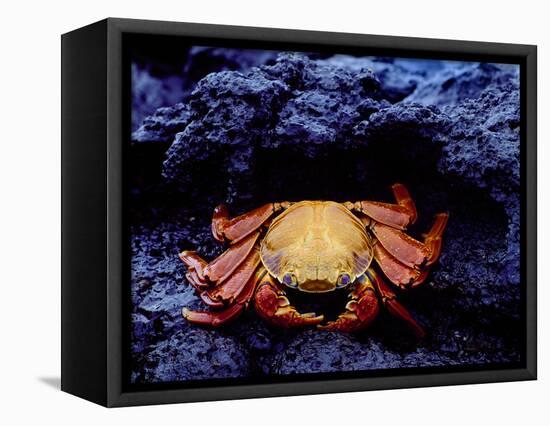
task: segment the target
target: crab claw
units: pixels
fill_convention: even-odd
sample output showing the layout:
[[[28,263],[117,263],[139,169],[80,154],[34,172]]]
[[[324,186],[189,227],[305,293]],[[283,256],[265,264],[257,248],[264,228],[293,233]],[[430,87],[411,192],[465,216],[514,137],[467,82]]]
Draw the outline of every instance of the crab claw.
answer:
[[[350,333],[358,331],[366,327],[372,322],[379,312],[378,300],[374,289],[371,283],[365,279],[359,278],[355,285],[354,289],[350,294],[351,300],[346,304],[346,309],[335,321],[331,321],[324,325],[317,325],[319,329],[331,331],[338,331]]]
[[[299,313],[290,303],[281,287],[274,281],[272,277],[267,276],[257,289],[255,296],[255,308],[258,315],[272,325],[284,328],[299,327],[319,324],[324,320],[324,316],[313,313]]]

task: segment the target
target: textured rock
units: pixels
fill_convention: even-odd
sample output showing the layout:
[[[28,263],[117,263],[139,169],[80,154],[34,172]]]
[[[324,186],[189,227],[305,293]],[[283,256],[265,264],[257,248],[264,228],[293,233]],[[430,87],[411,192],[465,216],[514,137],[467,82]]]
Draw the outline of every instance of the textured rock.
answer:
[[[146,369],[142,378],[144,382],[158,382],[160,377],[163,381],[176,381],[221,378],[241,377],[249,375],[248,364],[248,353],[245,347],[238,343],[237,339],[216,334],[197,328],[185,331],[176,331],[165,340],[160,343],[150,352],[145,357],[145,363],[151,365],[152,369]]]
[[[444,62],[443,69],[427,78],[407,100],[411,102],[419,102],[428,105],[443,106],[456,105],[463,101],[470,99],[477,99],[490,85],[502,86],[512,81],[519,81],[519,67],[515,66],[480,63],[462,63]]]
[[[492,198],[504,207],[508,216],[508,248],[506,258],[502,260],[510,279],[514,284],[519,285],[519,226],[520,160],[519,156],[520,134],[519,76],[515,74],[515,79],[506,74],[506,78],[494,78],[499,84],[491,83],[476,100],[468,100],[458,105],[445,108],[446,113],[453,118],[454,124],[449,130],[448,139],[438,166],[440,173],[458,176],[464,181],[488,191]]]
[[[137,129],[140,125],[145,117],[151,114],[160,107],[166,106],[170,106],[183,99],[184,93],[181,78],[173,75],[167,76],[155,76],[149,70],[134,63],[131,68],[132,90],[132,129]]]
[[[274,62],[277,55],[276,51],[261,51],[245,49],[237,49],[194,46],[190,48],[183,44],[179,45],[171,45],[174,53],[168,58],[169,64],[163,67],[147,66],[147,62],[142,59],[132,64],[132,128],[135,132],[143,123],[143,119],[155,112],[158,108],[171,106],[186,99],[195,87],[196,83],[208,74],[214,72],[233,70],[246,70],[256,66]],[[135,138],[140,141],[148,142],[143,131],[138,131]]]
[[[359,116],[357,107],[366,98],[377,93],[380,84],[372,73],[365,70],[353,75],[344,69],[314,62],[302,55],[281,55],[275,65],[256,69],[247,73],[224,72],[207,75],[197,86],[190,99],[192,120],[185,130],[177,135],[166,156],[163,173],[167,181],[178,186],[182,192],[192,191],[190,183],[195,181],[196,175],[193,171],[203,172],[200,165],[209,162],[223,172],[218,178],[219,184],[227,188],[225,201],[246,200],[251,198],[250,188],[255,186],[254,166],[262,152],[281,147],[290,147],[296,154],[311,158],[327,154],[330,148],[340,149],[345,147],[353,126]]]
[[[186,102],[158,110],[134,135],[133,155],[154,164],[154,172],[139,172],[133,183],[132,216],[133,378],[136,382],[376,369],[404,367],[470,365],[519,362],[521,340],[519,270],[519,86],[517,72],[509,66],[368,58],[338,57],[314,60],[300,54],[283,54],[275,62],[244,71],[212,72],[199,81]],[[392,201],[387,186],[399,180],[408,185],[421,215],[411,234],[417,236],[431,225],[433,214],[445,210],[451,212],[443,252],[424,286],[398,296],[430,333],[427,339],[417,343],[402,323],[383,312],[366,332],[351,336],[309,330],[288,332],[270,329],[251,312],[232,324],[219,330],[202,329],[184,322],[179,312],[182,306],[205,308],[184,279],[185,270],[176,257],[179,250],[194,249],[210,260],[224,249],[210,235],[209,221],[213,207],[220,202],[229,202],[235,214],[269,201],[313,198],[346,201],[359,198]],[[294,294],[289,296],[301,308],[335,315],[345,306],[345,294],[325,299]],[[144,141],[171,145],[159,158],[144,156]]]
[[[365,69],[372,70],[380,82],[381,88],[381,96],[385,99],[392,103],[401,101],[413,93],[419,84],[425,80],[428,74],[427,70],[432,71],[435,65],[441,63],[438,61],[431,61],[431,67],[424,67],[419,69],[415,67],[413,61],[409,62],[392,58],[364,57],[354,57],[346,55],[336,55],[325,60],[325,63],[334,65],[348,70],[355,73]]]
[[[224,71],[239,71],[246,70],[259,65],[273,63],[276,58],[278,53],[275,51],[229,48],[222,48],[198,46],[194,46],[190,48],[187,61],[183,69],[183,75],[190,81],[196,83],[210,73]]]
[[[191,114],[186,103],[179,103],[174,106],[159,108],[154,113],[143,120],[139,128],[133,132],[132,138],[133,142],[171,143],[175,135],[185,129],[190,122]]]

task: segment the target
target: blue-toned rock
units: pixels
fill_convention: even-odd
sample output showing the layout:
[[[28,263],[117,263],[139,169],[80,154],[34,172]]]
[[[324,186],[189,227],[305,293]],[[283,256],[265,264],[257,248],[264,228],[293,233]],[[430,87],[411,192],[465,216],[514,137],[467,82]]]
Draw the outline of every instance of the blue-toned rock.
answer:
[[[141,124],[144,118],[155,112],[158,108],[170,106],[180,101],[184,98],[184,89],[181,77],[173,75],[155,75],[147,68],[135,63],[131,66],[132,102],[132,112],[131,116],[132,126],[132,130],[137,129]]]
[[[239,343],[238,337],[225,336],[197,328],[177,331],[171,334],[144,357],[144,363],[151,367],[145,369],[141,380],[148,383],[183,381],[189,380],[235,378],[248,376],[250,372],[249,367],[249,355],[246,347]]]
[[[491,85],[502,87],[510,82],[519,81],[519,67],[515,65],[476,63],[466,63],[446,61],[439,72],[433,73],[419,85],[416,91],[409,96],[406,100],[410,102],[418,102],[426,105],[445,106],[455,106],[466,100],[475,100]]]

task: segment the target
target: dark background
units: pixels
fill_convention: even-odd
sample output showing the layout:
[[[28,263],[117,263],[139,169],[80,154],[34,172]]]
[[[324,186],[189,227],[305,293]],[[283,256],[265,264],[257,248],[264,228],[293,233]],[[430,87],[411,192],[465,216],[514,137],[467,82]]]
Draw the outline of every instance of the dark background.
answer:
[[[168,43],[142,43],[131,51],[132,138],[130,146],[131,299],[131,381],[138,384],[238,377],[259,378],[263,376],[418,367],[515,365],[520,362],[524,337],[521,333],[519,258],[519,66],[317,53],[281,53],[277,51],[192,47],[175,38]],[[269,328],[250,311],[234,323],[216,331],[188,324],[181,316],[181,307],[205,309],[184,278],[185,269],[176,254],[190,248],[211,260],[224,249],[209,233],[213,206],[226,201],[235,215],[270,201],[311,199],[392,201],[389,186],[396,181],[406,184],[417,204],[420,219],[411,232],[417,237],[431,225],[435,212],[450,211],[442,256],[423,287],[398,296],[430,334],[418,343],[404,325],[383,311],[371,327],[356,336],[310,330],[285,331]],[[321,296],[289,295],[299,308],[335,315],[344,308],[346,293]]]

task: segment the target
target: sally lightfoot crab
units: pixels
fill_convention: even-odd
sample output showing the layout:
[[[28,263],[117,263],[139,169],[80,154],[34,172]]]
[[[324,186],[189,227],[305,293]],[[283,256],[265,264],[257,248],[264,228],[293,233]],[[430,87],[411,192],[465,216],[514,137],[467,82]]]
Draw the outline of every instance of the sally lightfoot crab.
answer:
[[[380,305],[409,325],[418,337],[424,336],[424,330],[396,298],[396,293],[386,282],[385,277],[399,289],[410,289],[424,283],[430,266],[439,258],[443,233],[449,216],[445,213],[438,214],[430,231],[423,235],[423,242],[412,238],[404,232],[417,218],[416,207],[406,188],[396,183],[392,188],[396,204],[367,201],[338,203],[330,201],[310,201],[270,203],[230,220],[226,207],[220,206],[215,209],[212,222],[212,231],[215,239],[229,242],[228,250],[209,263],[190,250],[179,254],[188,270],[186,277],[212,311],[193,311],[183,308],[183,316],[192,323],[219,326],[235,318],[253,302],[257,314],[272,325],[285,328],[315,325],[320,329],[356,332],[368,326],[378,314]],[[310,293],[321,293],[348,287],[350,300],[335,321],[324,323],[324,316],[311,313],[300,313],[292,306],[285,293],[287,287]]]

